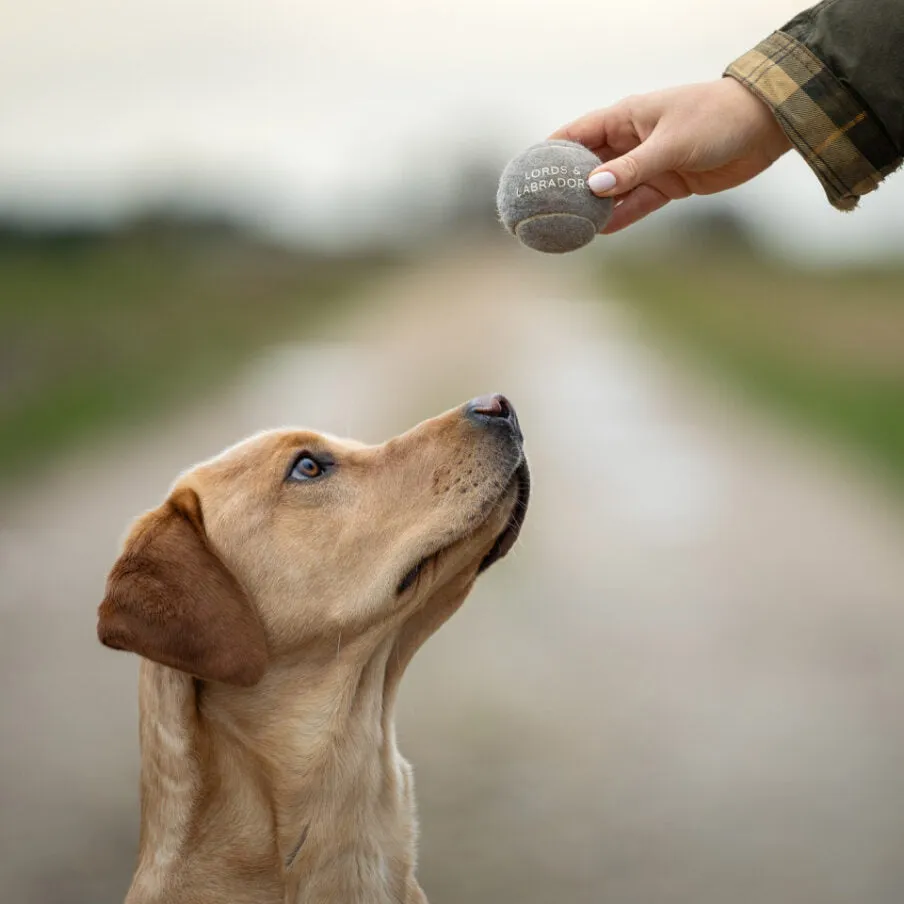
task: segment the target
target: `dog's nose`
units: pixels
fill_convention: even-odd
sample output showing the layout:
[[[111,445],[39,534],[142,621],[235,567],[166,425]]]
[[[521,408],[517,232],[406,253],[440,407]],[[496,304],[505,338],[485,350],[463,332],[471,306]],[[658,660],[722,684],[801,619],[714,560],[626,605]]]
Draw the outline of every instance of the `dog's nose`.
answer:
[[[477,397],[467,404],[468,413],[493,418],[511,418],[514,414],[513,408],[507,398],[500,394],[494,394]]]
[[[497,424],[504,423],[514,428],[516,432],[520,433],[517,417],[514,408],[507,398],[501,394],[492,394],[475,398],[465,405],[465,415],[474,422],[483,425]]]

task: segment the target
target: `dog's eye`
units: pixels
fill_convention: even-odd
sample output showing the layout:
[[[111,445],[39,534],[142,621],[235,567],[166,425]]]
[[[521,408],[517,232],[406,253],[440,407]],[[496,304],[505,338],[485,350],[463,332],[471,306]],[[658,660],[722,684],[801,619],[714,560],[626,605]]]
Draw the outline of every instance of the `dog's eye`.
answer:
[[[302,481],[315,479],[321,476],[325,471],[324,466],[310,455],[311,454],[304,451],[296,460],[289,474],[289,479],[297,481]]]

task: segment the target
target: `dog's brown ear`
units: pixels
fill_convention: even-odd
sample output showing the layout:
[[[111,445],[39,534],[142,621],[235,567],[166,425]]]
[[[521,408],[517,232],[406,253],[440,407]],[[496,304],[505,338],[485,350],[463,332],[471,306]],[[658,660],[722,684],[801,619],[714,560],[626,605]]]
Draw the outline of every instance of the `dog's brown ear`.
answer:
[[[134,531],[108,578],[105,597],[98,611],[98,637],[105,646],[129,651],[204,679],[246,686],[258,683],[267,665],[266,639],[260,620],[235,577],[208,545],[198,495],[185,488],[176,492],[157,510],[147,515]]]

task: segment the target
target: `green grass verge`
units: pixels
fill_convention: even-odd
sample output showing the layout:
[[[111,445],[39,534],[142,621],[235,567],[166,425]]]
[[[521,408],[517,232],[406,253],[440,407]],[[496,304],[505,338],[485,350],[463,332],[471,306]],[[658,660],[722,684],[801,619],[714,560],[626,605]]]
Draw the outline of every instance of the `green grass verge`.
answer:
[[[791,419],[862,451],[904,485],[904,267],[895,265],[807,270],[745,250],[710,253],[689,251],[652,258],[633,257],[604,263],[604,282],[644,315],[645,321],[660,333],[689,349],[718,376]]]
[[[196,395],[232,372],[268,342],[314,337],[345,306],[354,288],[386,265],[369,259],[330,259],[268,246],[234,232],[168,225],[133,228],[119,234],[48,239],[0,236],[0,482],[9,481],[42,462],[59,449],[109,424],[146,419],[149,413]]]

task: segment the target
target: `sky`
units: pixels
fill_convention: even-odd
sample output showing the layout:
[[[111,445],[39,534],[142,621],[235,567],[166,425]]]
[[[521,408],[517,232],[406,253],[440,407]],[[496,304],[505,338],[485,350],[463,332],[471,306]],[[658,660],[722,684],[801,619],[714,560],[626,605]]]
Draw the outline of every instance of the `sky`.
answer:
[[[71,0],[59,2],[0,0],[0,210],[48,218],[101,218],[114,216],[162,195],[227,205],[286,235],[316,233],[339,241],[381,230],[398,220],[392,205],[397,192],[425,198],[437,208],[457,186],[463,159],[485,156],[504,161],[571,118],[635,93],[719,76],[725,65],[800,10],[797,0],[762,0],[744,4],[715,0],[635,0],[625,5],[573,0],[458,0],[454,4],[422,0],[315,2],[308,0],[128,0]],[[818,183],[801,161],[788,156],[763,177],[730,195],[730,203],[753,215],[759,229],[778,243],[808,255],[852,256],[904,248],[904,176],[866,198],[855,216],[831,210]]]

